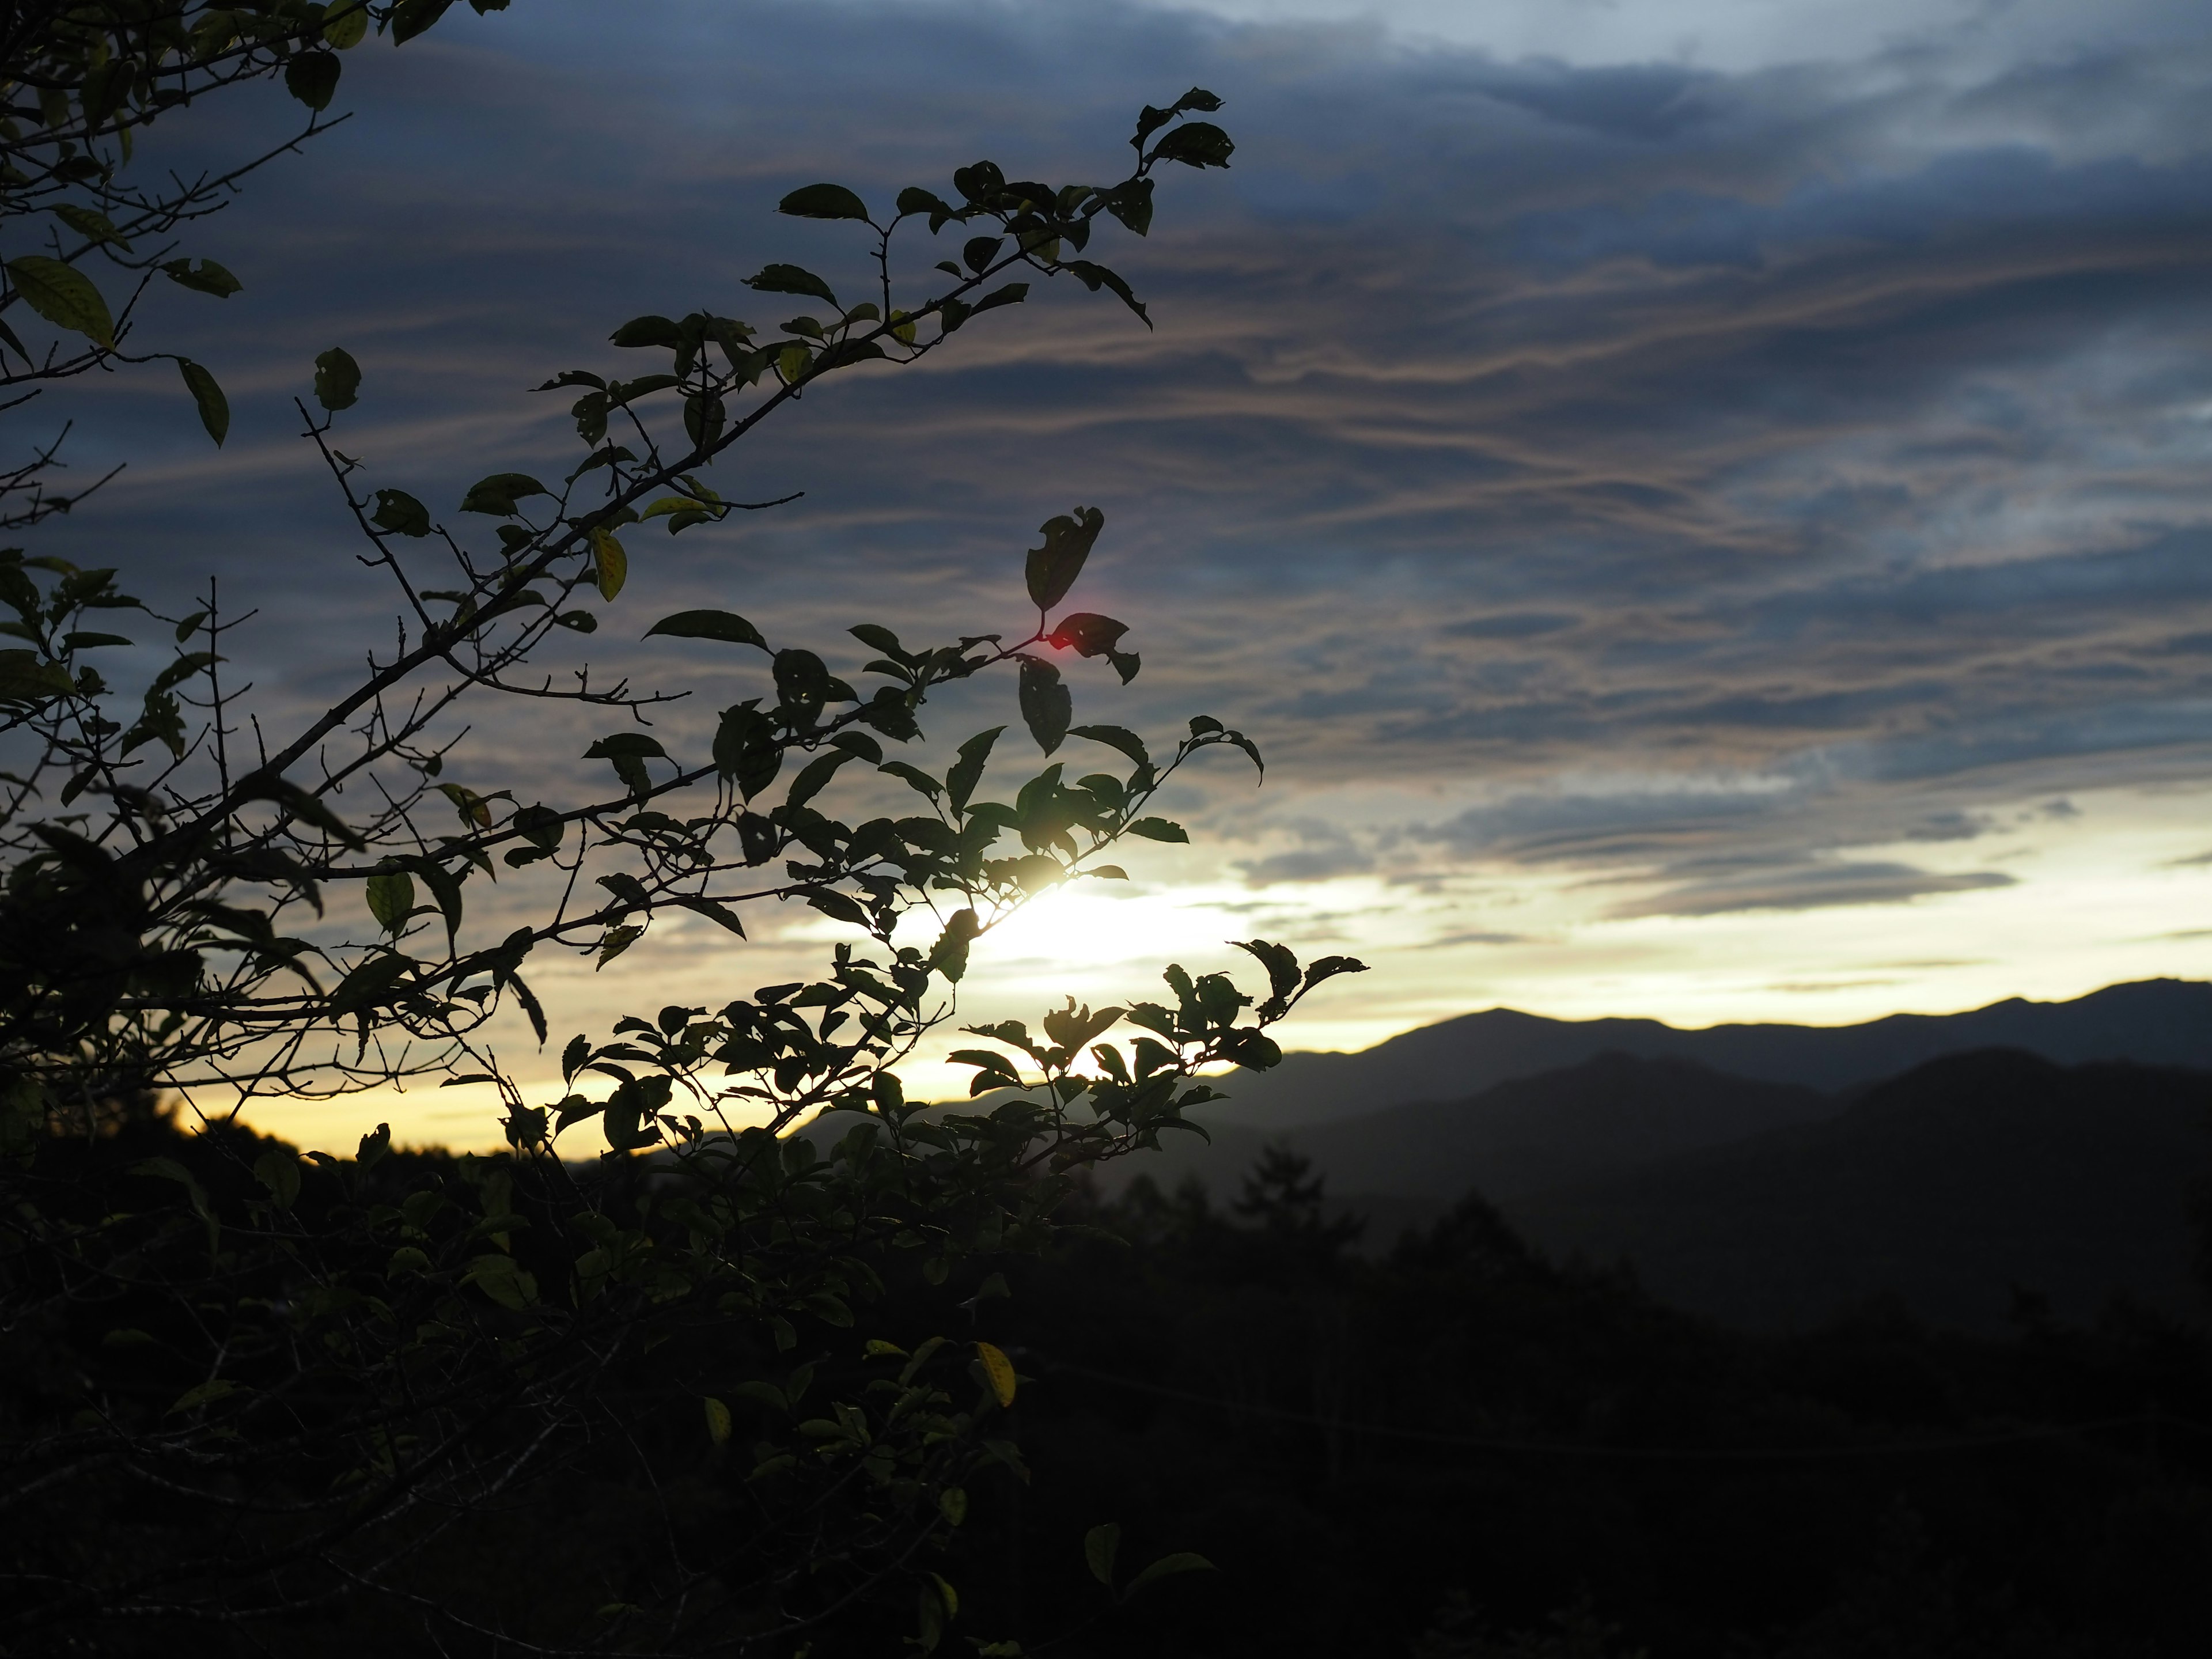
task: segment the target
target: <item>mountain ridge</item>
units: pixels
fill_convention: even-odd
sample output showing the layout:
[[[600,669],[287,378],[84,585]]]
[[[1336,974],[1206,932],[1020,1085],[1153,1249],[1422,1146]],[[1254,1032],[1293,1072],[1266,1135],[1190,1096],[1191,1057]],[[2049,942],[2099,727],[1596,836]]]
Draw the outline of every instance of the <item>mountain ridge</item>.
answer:
[[[1947,1016],[1902,1013],[1842,1027],[1740,1023],[1687,1030],[1644,1018],[1563,1021],[1500,1006],[1410,1030],[1361,1052],[1294,1051],[1270,1073],[1236,1073],[1220,1084],[1231,1098],[1206,1109],[1206,1122],[1279,1131],[1359,1116],[1413,1102],[1468,1099],[1496,1085],[1571,1067],[1608,1051],[1643,1059],[1681,1058],[1752,1081],[1796,1085],[1833,1094],[1893,1076],[1947,1054],[1984,1048],[2014,1048],[2064,1066],[2115,1060],[2212,1070],[2212,983],[2166,978],[2124,982],[2067,1000],[2044,1002],[2016,997]]]
[[[2212,1073],[2119,1060],[2063,1066],[2019,1050],[1988,1049],[1943,1056],[1874,1086],[1832,1116],[1681,1152],[1546,1193],[1502,1195],[1499,1209],[1534,1242],[1551,1251],[1626,1261],[1662,1299],[1742,1326],[1770,1328],[1813,1323],[1854,1303],[1893,1295],[1925,1319],[1992,1331],[2005,1326],[2015,1289],[2036,1295],[2068,1319],[2092,1319],[2112,1295],[2123,1292],[2185,1317],[2200,1306],[2191,1269],[2196,1249],[2190,1214],[2212,1173]]]

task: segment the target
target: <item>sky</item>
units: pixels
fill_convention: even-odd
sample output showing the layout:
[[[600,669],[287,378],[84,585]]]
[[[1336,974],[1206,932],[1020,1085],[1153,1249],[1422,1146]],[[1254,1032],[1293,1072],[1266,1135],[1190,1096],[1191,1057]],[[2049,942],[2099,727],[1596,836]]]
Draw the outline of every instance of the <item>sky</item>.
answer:
[[[1133,687],[1078,677],[1077,715],[1166,734],[1205,711],[1253,734],[1268,772],[1220,762],[1170,802],[1194,844],[1139,849],[1127,887],[1093,882],[1049,896],[990,942],[963,994],[977,1018],[1151,994],[1164,957],[1218,969],[1253,934],[1369,959],[1286,1030],[1290,1047],[1354,1048],[1472,1008],[1832,1024],[2212,969],[2212,16],[2199,3],[1777,0],[1138,3],[523,0],[348,58],[345,126],[268,170],[192,241],[246,281],[230,301],[163,293],[146,321],[222,377],[235,426],[214,454],[171,384],[125,377],[63,393],[76,466],[131,465],[42,550],[124,567],[154,597],[206,580],[260,612],[240,650],[274,717],[331,691],[391,623],[289,410],[317,350],[343,343],[367,374],[341,439],[385,483],[443,504],[490,471],[565,471],[574,445],[556,403],[525,390],[562,367],[615,368],[606,334],[629,315],[704,307],[775,322],[738,280],[770,258],[857,276],[861,250],[837,228],[775,217],[783,191],[833,179],[880,201],[981,155],[1051,181],[1113,177],[1135,108],[1202,84],[1224,97],[1233,167],[1164,180],[1153,234],[1097,250],[1137,283],[1157,327],[1065,283],[980,321],[921,370],[865,370],[819,390],[723,471],[726,495],[806,493],[791,507],[633,549],[623,619],[718,604],[832,654],[854,621],[948,635],[1020,625],[1019,557],[1046,515],[1095,502],[1108,525],[1077,599],[1129,622],[1146,668]],[[838,934],[826,921],[767,917],[750,945],[668,925],[607,974],[550,963],[535,975],[557,1028],[742,992],[801,972]],[[471,779],[543,787],[596,732],[539,715],[490,714],[462,751]],[[244,150],[289,118],[276,94],[179,118],[141,149],[177,167]],[[706,649],[648,655],[611,627],[588,654],[728,702],[728,662]],[[469,1139],[483,1105],[455,1094],[381,1103],[424,1138]],[[928,723],[940,740],[1014,717],[999,685]]]

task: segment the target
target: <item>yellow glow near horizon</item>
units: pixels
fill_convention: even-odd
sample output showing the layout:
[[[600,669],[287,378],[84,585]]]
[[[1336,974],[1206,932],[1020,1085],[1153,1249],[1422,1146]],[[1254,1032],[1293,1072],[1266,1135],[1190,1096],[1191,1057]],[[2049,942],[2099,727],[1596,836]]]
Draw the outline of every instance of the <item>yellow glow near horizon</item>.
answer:
[[[1986,836],[1957,842],[1850,849],[1852,859],[1895,858],[1937,872],[2002,869],[2016,883],[1892,903],[1690,916],[1617,914],[1656,881],[1592,881],[1583,870],[1460,870],[1429,884],[1367,875],[1254,890],[1224,878],[1179,884],[1080,881],[1043,895],[977,942],[955,1021],[900,1072],[912,1098],[963,1097],[970,1073],[942,1059],[949,1049],[975,1044],[956,1027],[1016,1018],[1031,1024],[1067,994],[1095,1006],[1165,997],[1158,970],[1170,961],[1257,983],[1259,966],[1225,941],[1257,936],[1285,941],[1306,958],[1338,951],[1363,957],[1374,971],[1333,982],[1277,1032],[1286,1048],[1358,1050],[1419,1025],[1501,1004],[1563,1019],[1642,1015],[1688,1028],[1745,1020],[1839,1025],[1899,1012],[1952,1012],[2014,996],[2062,1000],[2118,981],[2158,976],[2212,977],[2212,864],[2193,861],[2212,849],[2205,789],[2079,792],[2075,816],[2052,818],[2024,802]],[[554,1059],[567,1031],[605,1031],[615,1006],[648,1011],[664,1002],[716,1003],[759,984],[812,972],[847,929],[809,918],[762,945],[739,945],[708,927],[659,930],[607,975],[556,963],[532,977],[555,1029],[548,1049],[510,1039],[508,1062],[534,1102],[562,1093]],[[403,1141],[480,1147],[497,1143],[496,1101],[488,1088],[382,1090],[332,1103],[269,1102],[249,1115],[257,1124],[307,1145],[342,1152],[380,1120]]]

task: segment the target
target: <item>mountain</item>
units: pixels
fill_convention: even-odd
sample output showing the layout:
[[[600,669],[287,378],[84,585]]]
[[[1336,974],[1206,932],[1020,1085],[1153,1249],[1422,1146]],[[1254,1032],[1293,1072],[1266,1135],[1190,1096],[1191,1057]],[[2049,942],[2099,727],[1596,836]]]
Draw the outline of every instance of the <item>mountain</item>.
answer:
[[[1557,1020],[1503,1008],[1470,1014],[1407,1033],[1359,1053],[1293,1053],[1267,1073],[1237,1073],[1222,1085],[1232,1098],[1206,1109],[1207,1127],[1247,1125],[1273,1131],[1364,1115],[1414,1101],[1463,1100],[1498,1084],[1578,1065],[1604,1053],[1689,1061],[1745,1079],[1836,1092],[1893,1075],[1948,1054],[1990,1048],[2015,1048],[2066,1066],[2106,1060],[2212,1069],[2212,983],[2154,979],[2110,987],[2071,1001],[2048,1004],[2014,998],[1970,1012],[1942,1016],[1901,1014],[1843,1028],[1742,1024],[1685,1030],[1650,1019]]]
[[[1219,1197],[1231,1197],[1263,1146],[1278,1139],[1311,1158],[1334,1194],[1356,1207],[1414,1217],[1442,1209],[1471,1189],[1493,1200],[1602,1180],[1649,1162],[1832,1116],[1844,1103],[1805,1087],[1735,1077],[1684,1059],[1649,1060],[1612,1052],[1554,1072],[1497,1085],[1468,1099],[1414,1103],[1277,1133],[1245,1125],[1213,1126],[1212,1143],[1178,1135],[1159,1153],[1109,1167],[1109,1186],[1142,1172],[1167,1188],[1196,1175]],[[1378,1218],[1372,1237],[1384,1245],[1396,1234]]]
[[[1999,1049],[1948,1056],[1869,1090],[1842,1112],[1539,1194],[1500,1194],[1500,1209],[1534,1241],[1553,1251],[1626,1261],[1662,1298],[1741,1325],[1772,1328],[1808,1324],[1853,1303],[1889,1293],[1931,1322],[1985,1330],[2004,1324],[2016,1285],[2042,1295],[2062,1317],[2092,1318],[2116,1290],[2181,1314],[2201,1307],[2189,1274],[2196,1247],[2188,1212],[2212,1174],[2212,1075],[2174,1068],[2110,1062],[2065,1067],[2032,1054]]]

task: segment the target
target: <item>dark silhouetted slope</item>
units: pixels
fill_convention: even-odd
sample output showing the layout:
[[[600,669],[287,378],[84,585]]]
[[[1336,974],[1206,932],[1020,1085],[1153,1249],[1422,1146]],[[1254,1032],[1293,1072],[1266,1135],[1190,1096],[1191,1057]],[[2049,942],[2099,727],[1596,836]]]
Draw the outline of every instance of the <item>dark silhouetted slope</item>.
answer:
[[[1893,1075],[1948,1054],[1990,1048],[2013,1048],[2068,1066],[2106,1059],[2212,1069],[2212,984],[2158,979],[2107,988],[2072,1001],[2046,1004],[2016,998],[1966,1012],[1941,1016],[1901,1014],[1842,1028],[1744,1024],[1686,1031],[1649,1019],[1555,1020],[1504,1008],[1474,1013],[1410,1032],[1357,1054],[1293,1053],[1274,1072],[1237,1074],[1225,1085],[1232,1100],[1206,1109],[1206,1121],[1278,1129],[1369,1114],[1414,1101],[1462,1100],[1503,1082],[1573,1066],[1606,1052],[1686,1060],[1748,1079],[1835,1091]]]
[[[2193,1307],[2189,1195],[2212,1170],[2212,1075],[2119,1062],[2065,1066],[2015,1050],[1948,1056],[1871,1089],[1843,1113],[1545,1194],[1502,1197],[1501,1209],[1547,1249],[1628,1261],[1662,1298],[1738,1323],[1766,1327],[1808,1325],[1852,1303],[1892,1292],[1924,1318],[1989,1329],[2006,1320],[2015,1285],[2044,1295],[2062,1316],[2087,1318],[2118,1291],[2180,1312]]]
[[[1241,1124],[1216,1127],[1212,1144],[1181,1136],[1158,1157],[1129,1160],[1115,1172],[1121,1179],[1142,1172],[1169,1187],[1194,1174],[1218,1194],[1231,1194],[1262,1146],[1279,1139],[1311,1158],[1334,1194],[1376,1212],[1373,1243],[1385,1246],[1396,1236],[1398,1215],[1425,1222],[1469,1189],[1496,1200],[1606,1178],[1651,1161],[1832,1116],[1842,1102],[1803,1087],[1730,1076],[1680,1059],[1640,1059],[1614,1052],[1567,1068],[1498,1085],[1469,1099],[1398,1106],[1347,1121],[1313,1124],[1278,1135]]]

